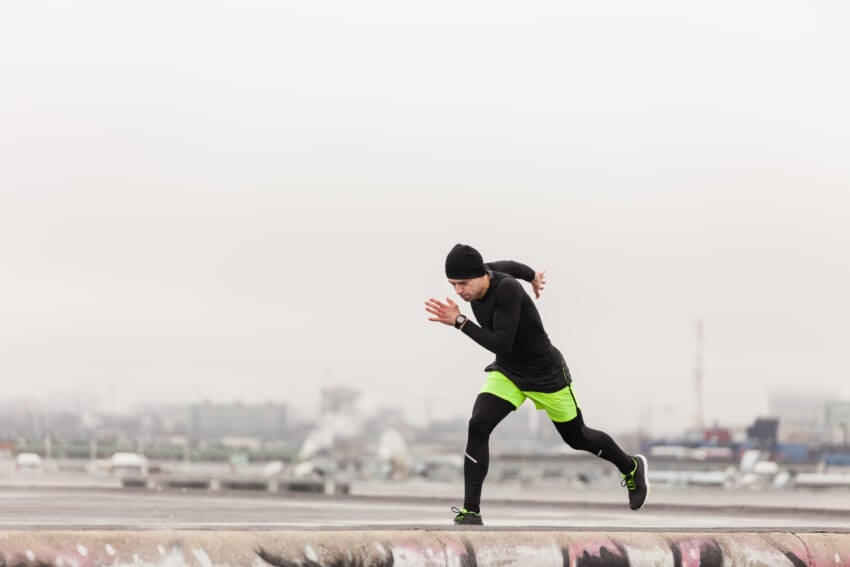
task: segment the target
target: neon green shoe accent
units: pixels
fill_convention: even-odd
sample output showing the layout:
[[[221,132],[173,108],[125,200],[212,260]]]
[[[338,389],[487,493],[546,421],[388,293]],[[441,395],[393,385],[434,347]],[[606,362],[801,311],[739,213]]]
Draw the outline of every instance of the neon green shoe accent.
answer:
[[[453,507],[451,509],[456,515],[453,523],[457,525],[484,525],[480,513],[471,512],[464,508],[460,509]]]
[[[636,455],[632,457],[636,467],[629,474],[623,474],[622,486],[627,487],[628,491],[630,508],[633,510],[640,510],[644,505],[650,492],[650,485],[647,474],[648,467],[648,463],[646,459],[643,455]]]

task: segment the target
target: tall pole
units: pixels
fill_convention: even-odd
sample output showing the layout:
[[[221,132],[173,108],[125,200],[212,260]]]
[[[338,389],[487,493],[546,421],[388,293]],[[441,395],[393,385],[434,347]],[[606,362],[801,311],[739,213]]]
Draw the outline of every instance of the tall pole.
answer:
[[[704,406],[703,383],[703,321],[698,319],[696,328],[697,348],[695,371],[695,384],[697,400],[697,404],[696,427],[701,436],[704,434]]]

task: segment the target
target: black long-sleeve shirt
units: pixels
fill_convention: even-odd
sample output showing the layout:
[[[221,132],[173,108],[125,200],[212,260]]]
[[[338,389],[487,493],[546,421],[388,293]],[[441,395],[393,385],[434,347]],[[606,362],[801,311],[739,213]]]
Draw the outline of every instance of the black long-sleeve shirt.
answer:
[[[484,297],[470,303],[478,326],[467,320],[462,331],[480,345],[496,355],[495,361],[486,367],[485,371],[498,370],[514,382],[520,390],[550,393],[562,389],[571,382],[570,375],[562,355],[551,343],[545,331],[538,311],[531,298],[525,291],[517,278],[531,282],[535,276],[534,270],[528,266],[514,261],[501,261],[484,264],[490,276],[490,285]]]

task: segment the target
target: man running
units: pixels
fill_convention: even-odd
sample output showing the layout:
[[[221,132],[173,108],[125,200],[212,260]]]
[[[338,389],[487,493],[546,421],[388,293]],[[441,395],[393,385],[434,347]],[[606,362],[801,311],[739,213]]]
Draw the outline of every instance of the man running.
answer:
[[[445,303],[431,297],[425,303],[425,310],[432,315],[428,320],[453,326],[478,344],[496,355],[495,361],[486,367],[487,378],[475,401],[469,423],[464,465],[465,495],[463,509],[453,508],[455,524],[483,525],[480,508],[481,489],[489,467],[489,437],[497,425],[529,397],[537,408],[545,410],[564,441],[574,449],[587,451],[614,464],[623,476],[622,485],[628,488],[630,509],[635,510],[642,508],[648,496],[647,461],[643,455],[627,455],[608,434],[586,427],[571,387],[571,377],[563,356],[551,343],[545,331],[537,308],[518,280],[529,281],[537,299],[546,284],[544,272],[536,272],[528,266],[514,261],[484,262],[479,252],[470,246],[457,243],[448,254],[445,263],[445,271],[449,283],[463,300],[471,304],[477,324],[467,318],[449,297]]]

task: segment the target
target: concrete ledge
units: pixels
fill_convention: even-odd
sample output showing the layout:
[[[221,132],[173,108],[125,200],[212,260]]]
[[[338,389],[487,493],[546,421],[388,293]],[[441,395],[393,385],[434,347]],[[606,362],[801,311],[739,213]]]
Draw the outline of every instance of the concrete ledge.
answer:
[[[301,492],[345,495],[351,491],[348,483],[330,480],[310,479],[285,479],[245,476],[230,476],[222,477],[175,475],[164,477],[154,476],[124,475],[118,480],[123,488],[144,488],[154,490],[178,490],[217,491],[234,490],[276,492]]]
[[[236,531],[166,530],[143,531],[123,530],[101,531],[95,530],[61,531],[8,530],[0,532],[0,567],[92,567],[96,566],[173,567],[260,567],[270,565],[280,567],[349,567],[430,566],[477,567],[524,565],[533,567],[562,566],[661,566],[680,567],[745,565],[749,567],[850,566],[850,533],[786,532],[662,532],[645,531],[613,532],[468,528],[432,529],[414,528],[402,530],[359,529]]]

